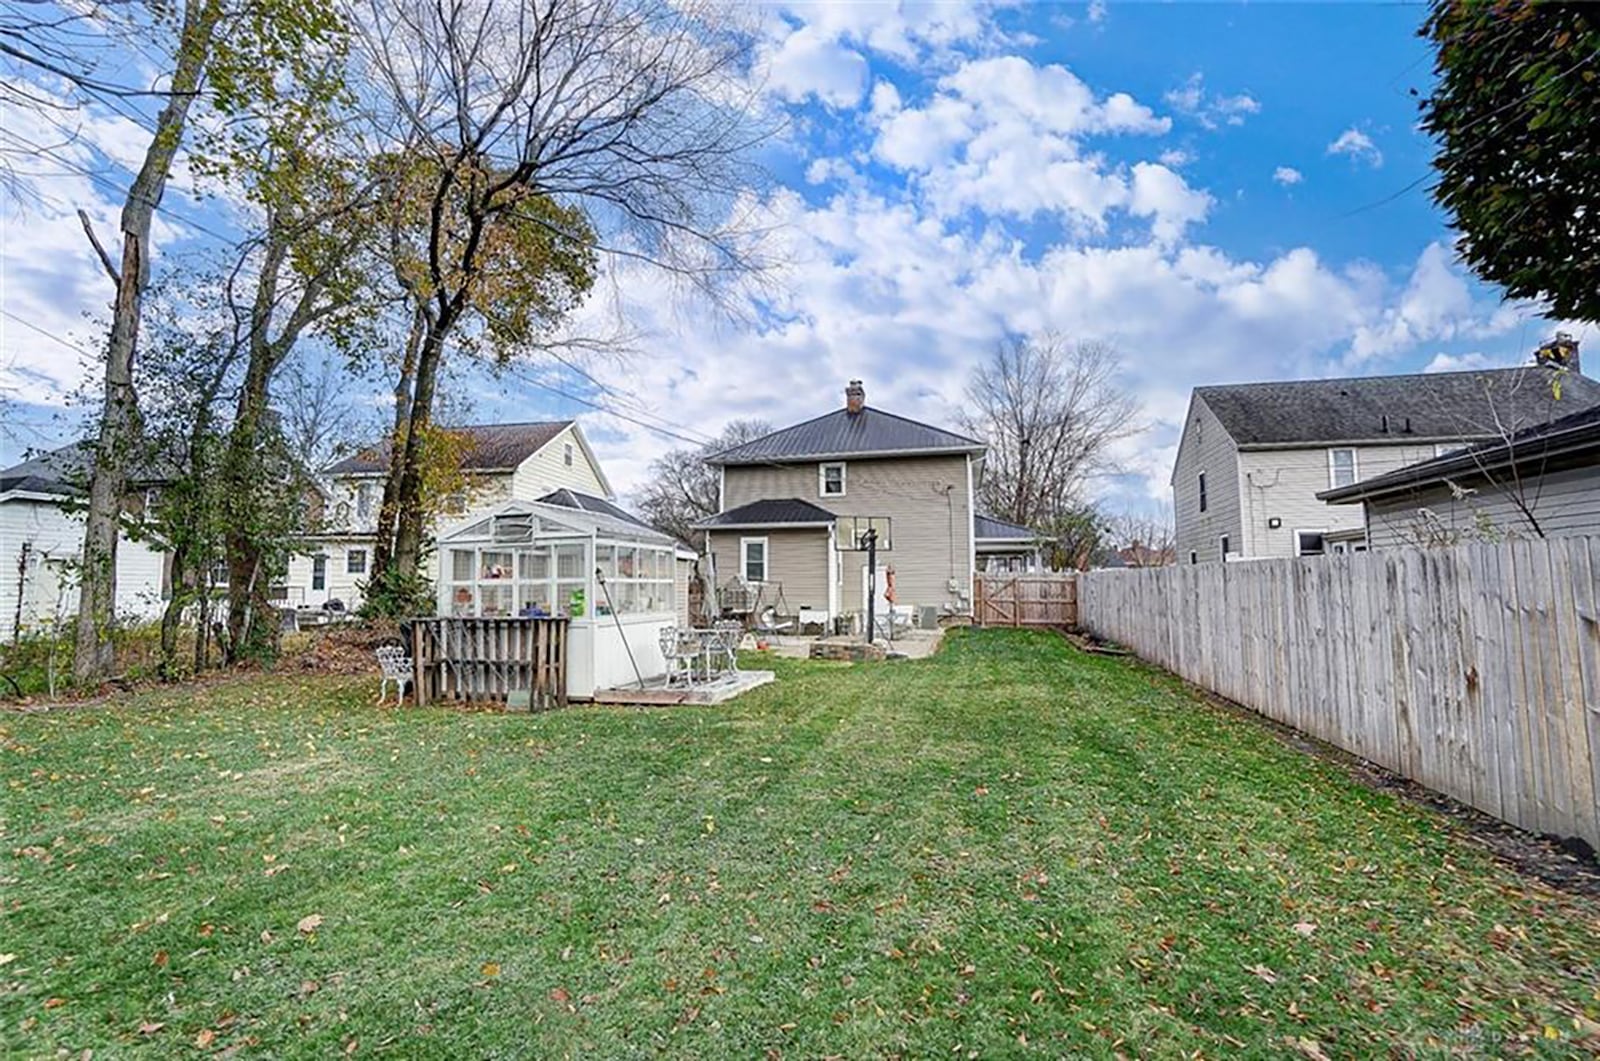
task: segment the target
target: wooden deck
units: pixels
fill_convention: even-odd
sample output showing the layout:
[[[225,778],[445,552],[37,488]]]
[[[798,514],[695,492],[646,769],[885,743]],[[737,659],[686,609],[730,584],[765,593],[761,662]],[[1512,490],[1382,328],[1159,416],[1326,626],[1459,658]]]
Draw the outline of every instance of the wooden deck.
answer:
[[[593,702],[607,704],[651,706],[689,705],[709,705],[722,703],[775,680],[775,673],[771,671],[742,671],[708,682],[691,686],[675,685],[669,688],[661,682],[649,683],[642,689],[637,686],[599,690],[594,693]]]

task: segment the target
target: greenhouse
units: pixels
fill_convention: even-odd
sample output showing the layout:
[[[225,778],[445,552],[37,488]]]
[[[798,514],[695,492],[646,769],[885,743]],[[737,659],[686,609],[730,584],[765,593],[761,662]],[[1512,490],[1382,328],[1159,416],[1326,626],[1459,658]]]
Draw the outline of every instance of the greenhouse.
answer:
[[[448,618],[567,618],[567,693],[574,698],[591,698],[595,691],[662,678],[667,667],[658,642],[661,629],[684,623],[684,578],[680,570],[680,545],[612,505],[598,511],[542,502],[510,502],[445,532],[439,539],[438,615]]]

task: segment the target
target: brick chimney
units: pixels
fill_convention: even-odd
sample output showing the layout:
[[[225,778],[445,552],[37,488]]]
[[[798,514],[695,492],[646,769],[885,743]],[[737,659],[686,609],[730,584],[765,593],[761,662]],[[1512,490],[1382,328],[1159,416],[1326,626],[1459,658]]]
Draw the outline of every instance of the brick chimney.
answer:
[[[850,380],[845,392],[846,402],[846,411],[851,414],[858,414],[863,410],[865,403],[865,391],[861,380]]]
[[[1535,352],[1535,359],[1538,364],[1553,368],[1564,368],[1576,373],[1581,373],[1579,350],[1579,344],[1568,332],[1557,332],[1554,338],[1541,345]]]

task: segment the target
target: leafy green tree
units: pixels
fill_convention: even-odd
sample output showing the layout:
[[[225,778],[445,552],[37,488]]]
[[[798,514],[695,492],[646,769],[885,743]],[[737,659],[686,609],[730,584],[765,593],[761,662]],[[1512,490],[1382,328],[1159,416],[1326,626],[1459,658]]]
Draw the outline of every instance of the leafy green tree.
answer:
[[[1594,150],[1595,129],[1600,128],[1600,7],[1590,4],[1549,3],[1532,0],[1434,0],[1421,32],[1436,47],[1437,86],[1422,104],[1422,128],[1437,138],[1435,199],[1461,231],[1460,255],[1482,278],[1503,286],[1509,296],[1543,301],[1563,318],[1600,322],[1600,158]]]
[[[126,198],[120,220],[121,246],[115,258],[96,241],[95,246],[115,290],[93,473],[89,482],[74,659],[74,678],[81,683],[99,682],[109,675],[114,663],[115,581],[116,553],[129,468],[139,449],[140,424],[134,366],[145,294],[151,277],[151,226],[197,102],[221,123],[255,105],[270,107],[278,97],[284,71],[315,61],[336,22],[327,6],[275,0],[185,0],[148,5],[147,43],[167,46],[169,84],[146,152]]]

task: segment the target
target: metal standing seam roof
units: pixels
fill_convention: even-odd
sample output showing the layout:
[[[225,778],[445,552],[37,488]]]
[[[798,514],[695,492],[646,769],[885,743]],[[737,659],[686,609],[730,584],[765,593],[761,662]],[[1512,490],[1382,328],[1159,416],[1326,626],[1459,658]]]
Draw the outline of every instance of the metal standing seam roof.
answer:
[[[714,465],[739,465],[856,456],[913,454],[919,452],[983,452],[986,445],[968,437],[868,406],[853,414],[842,408],[707,456],[706,463]]]
[[[1316,495],[1319,499],[1334,503],[1345,503],[1456,478],[1469,478],[1484,471],[1519,465],[1542,465],[1561,458],[1569,460],[1582,453],[1590,461],[1600,452],[1600,404],[1560,418],[1528,428],[1511,436],[1482,443],[1343,487],[1322,491]]]
[[[469,436],[470,442],[462,458],[461,469],[471,471],[490,471],[511,469],[549,443],[562,431],[573,424],[571,420],[506,424],[465,425],[446,429]],[[332,465],[325,470],[327,475],[383,473],[387,472],[391,443],[386,441]]]
[[[1257,383],[1197,387],[1193,394],[1208,406],[1240,448],[1350,441],[1401,443],[1410,440],[1454,440],[1501,435],[1501,424],[1513,431],[1546,422],[1568,409],[1580,410],[1600,404],[1600,383],[1573,372],[1563,378],[1561,399],[1554,399],[1548,368],[1533,365],[1510,369]]]
[[[812,526],[833,524],[836,520],[835,514],[814,504],[797,498],[759,500],[724,512],[695,524],[697,529],[716,529],[720,527]]]
[[[1024,526],[981,513],[974,515],[974,538],[979,541],[1031,541],[1039,537],[1033,531]]]

